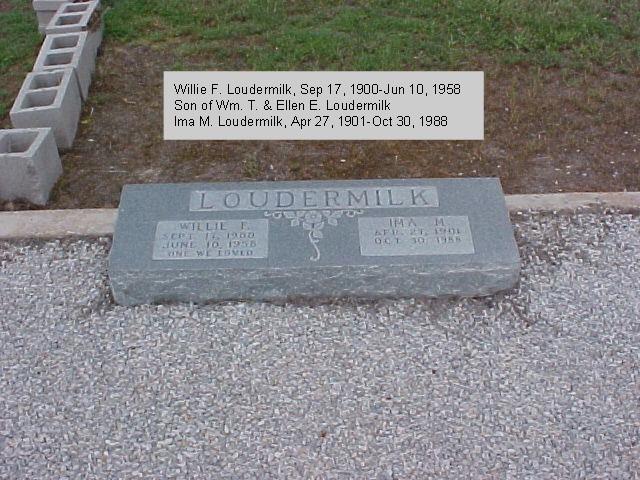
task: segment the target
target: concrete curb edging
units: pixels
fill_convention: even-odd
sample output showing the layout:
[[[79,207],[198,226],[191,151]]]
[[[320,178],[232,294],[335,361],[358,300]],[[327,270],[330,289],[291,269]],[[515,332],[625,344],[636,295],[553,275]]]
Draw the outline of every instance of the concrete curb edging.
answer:
[[[640,210],[640,192],[573,192],[569,193],[537,194],[505,195],[507,206],[510,212],[514,212],[522,210],[560,211],[573,210],[578,208],[599,207],[607,207],[621,209]]]
[[[0,239],[31,238],[57,238],[69,236],[97,236],[112,235],[117,215],[117,209],[78,209],[76,210],[43,210],[8,212],[0,212]]]
[[[48,238],[61,238],[69,236],[88,236],[92,237],[112,235],[117,215],[117,209],[71,209],[69,210],[46,210],[7,212],[0,212],[0,240],[27,238],[43,239]],[[607,192],[605,193],[573,193],[518,195],[506,195],[506,202],[510,212],[533,210],[546,211],[561,211],[574,210],[578,208],[605,207],[627,210],[640,210],[640,192]]]

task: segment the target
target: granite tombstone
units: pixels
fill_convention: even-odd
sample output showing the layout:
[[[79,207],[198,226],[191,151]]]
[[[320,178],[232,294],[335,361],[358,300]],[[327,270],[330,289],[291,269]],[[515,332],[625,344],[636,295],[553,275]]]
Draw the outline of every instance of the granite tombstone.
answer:
[[[115,300],[124,305],[165,301],[278,300],[306,298],[365,297],[369,298],[454,295],[469,296],[485,295],[513,287],[519,276],[520,260],[499,180],[492,178],[469,179],[425,179],[128,185],[123,189],[109,262],[109,274]]]

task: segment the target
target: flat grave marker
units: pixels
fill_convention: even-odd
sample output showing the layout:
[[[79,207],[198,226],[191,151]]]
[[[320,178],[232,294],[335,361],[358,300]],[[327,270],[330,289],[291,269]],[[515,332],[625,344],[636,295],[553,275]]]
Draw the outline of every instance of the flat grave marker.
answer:
[[[171,184],[128,185],[123,190],[109,263],[109,273],[115,301],[127,305],[168,301],[277,300],[353,297],[369,298],[456,295],[467,296],[488,295],[514,286],[519,276],[520,260],[499,180],[491,178],[468,179],[428,179]]]

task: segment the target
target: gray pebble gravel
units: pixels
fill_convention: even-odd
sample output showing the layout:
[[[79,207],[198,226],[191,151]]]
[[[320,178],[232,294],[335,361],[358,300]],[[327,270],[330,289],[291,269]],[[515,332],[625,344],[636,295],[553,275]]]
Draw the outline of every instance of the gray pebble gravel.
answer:
[[[606,479],[640,478],[640,216],[613,212],[586,212],[560,215],[525,213],[513,215],[524,266],[518,290],[484,299],[410,300],[311,305],[234,303],[201,306],[163,305],[124,308],[111,303],[106,274],[109,239],[0,243],[0,479],[262,478],[393,479],[429,478]]]

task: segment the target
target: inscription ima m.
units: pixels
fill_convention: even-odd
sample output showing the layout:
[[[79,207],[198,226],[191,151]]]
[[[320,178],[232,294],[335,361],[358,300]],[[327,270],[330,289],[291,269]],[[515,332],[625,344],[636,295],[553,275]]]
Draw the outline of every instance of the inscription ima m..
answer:
[[[190,211],[271,210],[334,209],[406,208],[411,207],[439,207],[439,201],[436,187],[406,186],[391,186],[389,187],[306,189],[275,189],[255,190],[245,189],[228,191],[216,190],[192,191],[190,199]]]

